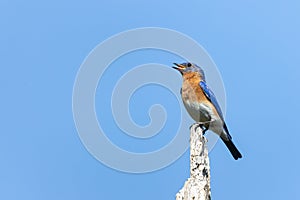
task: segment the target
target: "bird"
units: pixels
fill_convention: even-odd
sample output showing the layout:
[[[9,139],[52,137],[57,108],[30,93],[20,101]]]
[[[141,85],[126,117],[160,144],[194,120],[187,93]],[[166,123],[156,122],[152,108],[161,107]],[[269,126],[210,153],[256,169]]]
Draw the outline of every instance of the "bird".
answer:
[[[220,137],[232,155],[235,160],[242,158],[242,155],[234,144],[226,124],[220,107],[214,94],[211,89],[207,85],[204,72],[202,68],[193,63],[187,62],[182,64],[172,63],[174,64],[173,68],[179,71],[182,76],[183,81],[182,86],[180,91],[183,103],[187,111],[192,118],[192,119],[196,121],[202,129],[204,135],[207,130],[210,130],[220,136]]]

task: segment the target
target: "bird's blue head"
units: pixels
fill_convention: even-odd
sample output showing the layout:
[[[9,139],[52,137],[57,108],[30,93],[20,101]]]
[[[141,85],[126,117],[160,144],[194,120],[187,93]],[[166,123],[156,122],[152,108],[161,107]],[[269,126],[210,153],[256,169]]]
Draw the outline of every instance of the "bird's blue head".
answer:
[[[196,64],[187,62],[187,63],[178,64],[176,63],[172,63],[176,66],[173,66],[173,68],[179,71],[183,76],[187,74],[195,74],[199,75],[202,80],[205,80],[205,75],[203,70],[198,66]]]

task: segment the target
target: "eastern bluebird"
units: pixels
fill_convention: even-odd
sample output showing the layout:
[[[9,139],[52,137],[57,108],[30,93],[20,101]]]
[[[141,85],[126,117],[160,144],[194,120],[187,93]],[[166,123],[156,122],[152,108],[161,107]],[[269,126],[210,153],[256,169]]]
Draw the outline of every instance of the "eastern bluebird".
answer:
[[[232,141],[232,138],[225,123],[223,115],[219,105],[213,92],[210,90],[205,81],[204,71],[199,67],[195,64],[191,63],[184,63],[180,64],[174,63],[175,66],[173,68],[179,71],[183,77],[183,81],[181,90],[181,94],[184,105],[190,116],[197,122],[201,122],[200,126],[203,130],[203,133],[208,130],[210,130],[219,135],[231,153],[235,160],[243,157]]]

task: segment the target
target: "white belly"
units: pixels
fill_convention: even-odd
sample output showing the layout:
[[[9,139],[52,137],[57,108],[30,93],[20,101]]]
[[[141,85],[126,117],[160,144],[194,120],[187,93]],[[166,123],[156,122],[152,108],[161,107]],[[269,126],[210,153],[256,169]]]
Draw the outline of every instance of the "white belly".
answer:
[[[194,103],[193,103],[188,100],[187,101],[183,101],[185,107],[190,116],[197,122],[200,122],[205,123],[205,122],[209,123],[209,129],[219,135],[221,135],[223,131],[223,121],[218,117],[220,116],[215,115],[213,111],[208,105],[201,103],[202,104]]]

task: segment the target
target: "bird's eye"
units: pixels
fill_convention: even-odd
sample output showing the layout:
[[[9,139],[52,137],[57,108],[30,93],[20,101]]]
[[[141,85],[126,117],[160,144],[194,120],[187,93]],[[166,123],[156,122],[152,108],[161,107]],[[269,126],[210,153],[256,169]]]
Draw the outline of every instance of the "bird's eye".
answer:
[[[192,67],[190,66],[193,64],[189,63],[187,65],[188,67]]]

